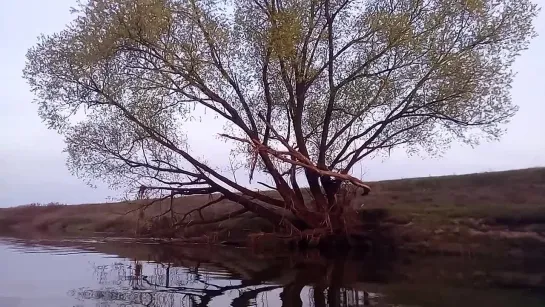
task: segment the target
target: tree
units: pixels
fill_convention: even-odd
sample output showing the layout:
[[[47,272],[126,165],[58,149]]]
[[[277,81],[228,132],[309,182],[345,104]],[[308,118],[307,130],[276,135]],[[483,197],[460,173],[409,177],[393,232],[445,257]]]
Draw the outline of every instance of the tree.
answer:
[[[344,184],[359,187],[365,194],[371,189],[350,173],[355,164],[376,154],[399,147],[409,150],[440,151],[454,139],[472,143],[485,139],[496,139],[503,133],[503,125],[517,112],[509,93],[513,77],[510,65],[535,34],[531,23],[539,9],[528,0],[260,0],[218,1],[194,0],[90,0],[73,11],[77,16],[62,32],[39,38],[39,43],[29,50],[24,74],[37,98],[40,117],[66,137],[69,167],[77,175],[132,187],[141,187],[141,191],[160,190],[176,195],[219,193],[222,198],[239,203],[242,209],[223,218],[250,211],[287,230],[327,229],[337,231],[344,229],[343,214],[346,203],[338,197]],[[227,124],[223,138],[236,146],[237,157],[243,157],[251,180],[256,170],[269,176],[279,197],[248,188],[194,155],[184,140],[183,125],[196,113],[205,111]]]

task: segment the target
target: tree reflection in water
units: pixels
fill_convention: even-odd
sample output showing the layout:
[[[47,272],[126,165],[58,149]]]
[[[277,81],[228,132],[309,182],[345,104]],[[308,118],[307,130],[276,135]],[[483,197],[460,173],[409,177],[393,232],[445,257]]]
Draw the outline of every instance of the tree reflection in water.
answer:
[[[208,263],[198,263],[192,267],[175,266],[170,263],[144,263],[136,261],[99,266],[94,266],[94,274],[101,288],[97,289],[81,288],[70,291],[69,295],[83,302],[96,301],[96,306],[105,307],[121,306],[188,307],[221,306],[243,307],[252,306],[279,306],[292,307],[307,306],[326,307],[377,306],[379,297],[364,291],[342,287],[343,281],[343,261],[336,261],[325,266],[315,266],[290,269],[282,262],[271,262],[268,266],[252,272],[250,277],[247,272],[242,273],[220,269],[213,270]]]
[[[215,306],[257,306],[261,307],[298,306],[334,307],[341,306],[360,306],[477,307],[484,306],[507,307],[545,307],[545,266],[542,259],[525,258],[515,262],[511,257],[492,257],[412,256],[374,250],[370,252],[350,255],[326,255],[315,253],[283,253],[279,250],[272,253],[253,253],[246,249],[224,246],[169,244],[161,244],[152,240],[135,240],[131,239],[106,241],[88,240],[41,240],[9,239],[10,246],[30,252],[43,251],[49,254],[69,255],[78,262],[77,253],[98,253],[98,261],[109,264],[93,266],[94,274],[80,276],[83,287],[69,291],[69,297],[79,299],[75,306],[127,307],[132,306],[176,307]],[[59,274],[64,273],[60,267]]]

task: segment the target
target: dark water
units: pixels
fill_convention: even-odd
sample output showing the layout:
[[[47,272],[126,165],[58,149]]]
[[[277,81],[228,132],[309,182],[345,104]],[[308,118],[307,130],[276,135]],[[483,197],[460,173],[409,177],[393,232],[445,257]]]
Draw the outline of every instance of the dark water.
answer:
[[[545,275],[539,260],[499,261],[445,257],[403,257],[380,254],[327,257],[316,253],[298,254],[257,254],[242,249],[199,246],[164,245],[152,242],[138,242],[130,240],[37,240],[0,238],[0,306],[26,307],[31,306],[57,307],[68,306],[177,306],[314,306],[318,307],[357,306],[406,306],[417,307],[450,306],[485,307],[545,306]]]

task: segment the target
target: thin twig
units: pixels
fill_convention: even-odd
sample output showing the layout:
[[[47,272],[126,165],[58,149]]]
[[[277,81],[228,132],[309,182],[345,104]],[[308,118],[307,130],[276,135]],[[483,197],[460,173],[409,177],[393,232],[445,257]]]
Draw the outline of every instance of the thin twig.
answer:
[[[257,182],[257,183],[266,187],[272,190],[277,190],[277,188],[271,186],[265,183],[261,182]]]
[[[199,211],[201,219],[204,220],[203,216],[202,215],[202,210],[217,203],[226,199],[224,196],[222,196],[217,199],[209,202],[202,206],[198,208],[196,208],[185,213],[181,220],[174,225],[175,226],[182,223],[183,221],[193,213],[197,211]]]
[[[227,220],[234,217],[241,215],[249,211],[248,209],[244,208],[224,215],[211,220],[201,221],[194,221],[196,222],[191,221],[185,224],[178,223],[173,227],[193,226],[198,225],[211,224],[216,223]]]

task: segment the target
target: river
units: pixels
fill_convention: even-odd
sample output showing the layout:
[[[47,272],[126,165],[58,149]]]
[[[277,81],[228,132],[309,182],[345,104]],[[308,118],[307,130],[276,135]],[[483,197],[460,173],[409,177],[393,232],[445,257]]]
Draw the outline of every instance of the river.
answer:
[[[44,307],[83,306],[109,307],[120,306],[190,307],[195,306],[257,306],[261,307],[298,306],[334,307],[341,306],[427,307],[448,306],[481,307],[545,306],[544,272],[537,261],[522,260],[498,261],[468,257],[400,257],[382,253],[335,256],[324,256],[316,252],[292,254],[255,253],[241,248],[194,245],[162,244],[152,241],[137,241],[130,239],[33,239],[0,238],[0,307],[15,307],[40,306]]]

